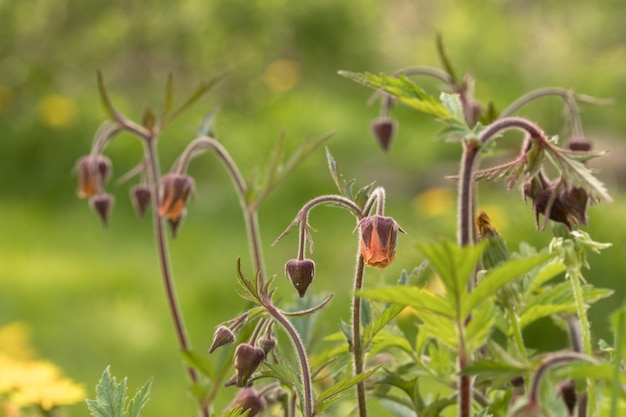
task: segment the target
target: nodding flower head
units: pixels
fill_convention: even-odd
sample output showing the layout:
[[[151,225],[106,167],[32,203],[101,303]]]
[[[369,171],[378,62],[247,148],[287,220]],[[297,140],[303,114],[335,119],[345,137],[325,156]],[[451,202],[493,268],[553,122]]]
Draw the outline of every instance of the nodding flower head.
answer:
[[[130,192],[131,196],[131,200],[139,217],[143,218],[148,207],[149,207],[151,199],[151,193],[150,189],[147,185],[143,184],[138,184],[131,188]]]
[[[258,415],[266,409],[267,405],[265,400],[255,389],[251,388],[244,388],[239,391],[237,396],[234,400],[231,406],[232,409],[236,408],[240,408],[241,412],[250,411],[247,415],[249,417],[253,417]]]
[[[244,387],[248,385],[248,380],[265,359],[265,354],[262,348],[256,347],[250,344],[244,343],[238,345],[235,352],[234,360],[234,364],[236,371],[235,385],[239,387]]]
[[[315,263],[310,259],[291,259],[286,263],[285,268],[286,275],[290,280],[301,298],[304,296],[308,287],[311,283],[314,277],[315,271]]]
[[[169,173],[164,176],[161,181],[161,189],[160,194],[158,215],[176,223],[184,216],[187,202],[194,189],[194,180],[189,176],[184,174],[174,173]]]
[[[86,198],[91,197],[99,193],[100,189],[108,180],[111,174],[111,162],[107,157],[100,155],[96,156],[85,156],[79,159],[76,164],[74,169],[78,178],[78,191],[77,193],[80,198]]]
[[[375,119],[371,124],[371,128],[372,132],[384,151],[388,151],[391,142],[395,134],[396,128],[396,122],[391,118],[387,116],[382,116]]]
[[[230,328],[223,325],[219,325],[216,329],[214,333],[213,340],[211,346],[209,350],[209,354],[211,353],[221,346],[225,346],[229,345],[235,341],[235,334]]]
[[[537,225],[540,214],[546,215],[550,220],[562,223],[566,226],[568,230],[572,230],[572,225],[587,224],[587,216],[588,196],[585,190],[577,187],[557,189],[556,185],[552,185],[537,194],[533,203]]]
[[[361,238],[360,249],[366,265],[375,268],[382,269],[388,266],[395,258],[395,251],[398,231],[404,232],[393,218],[379,215],[373,215],[362,218],[356,228],[360,228]]]

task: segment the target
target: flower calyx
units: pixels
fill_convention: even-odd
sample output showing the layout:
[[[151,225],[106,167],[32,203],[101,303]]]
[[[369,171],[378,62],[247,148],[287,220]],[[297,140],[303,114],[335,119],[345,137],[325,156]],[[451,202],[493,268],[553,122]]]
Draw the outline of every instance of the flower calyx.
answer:
[[[186,205],[189,198],[195,189],[194,181],[191,177],[185,174],[177,173],[168,173],[161,179],[161,187],[159,199],[159,204],[158,215],[168,220],[173,235],[175,236],[183,218],[186,213]]]
[[[233,331],[228,327],[223,325],[219,325],[216,329],[213,336],[213,340],[209,350],[209,354],[216,350],[216,349],[220,347],[225,346],[232,344],[235,340],[235,335]]]
[[[90,155],[80,158],[77,162],[74,169],[78,178],[78,188],[77,193],[80,198],[86,198],[91,197],[100,193],[104,184],[109,180],[112,170],[112,165],[110,159],[102,155],[92,156]]]
[[[361,233],[360,249],[365,265],[379,269],[383,269],[389,265],[394,259],[398,232],[406,233],[397,223],[393,218],[376,214],[365,217],[360,220],[357,226]]]
[[[395,134],[397,124],[395,120],[387,116],[382,116],[373,120],[370,126],[373,134],[384,151],[388,151],[392,140]]]
[[[139,218],[143,218],[150,204],[152,194],[150,188],[145,184],[139,184],[134,186],[130,188],[131,200]]]
[[[108,219],[110,211],[114,203],[114,197],[107,193],[100,193],[92,196],[89,201],[89,204],[92,210],[99,216],[105,228],[108,226]]]
[[[315,271],[315,264],[313,260],[309,259],[290,259],[285,265],[285,271],[286,275],[290,280],[292,284],[298,292],[300,298],[304,297],[305,294],[314,277]]]
[[[265,352],[260,348],[247,343],[243,343],[237,346],[234,357],[234,364],[236,372],[234,383],[237,387],[246,387],[250,378],[265,359]]]

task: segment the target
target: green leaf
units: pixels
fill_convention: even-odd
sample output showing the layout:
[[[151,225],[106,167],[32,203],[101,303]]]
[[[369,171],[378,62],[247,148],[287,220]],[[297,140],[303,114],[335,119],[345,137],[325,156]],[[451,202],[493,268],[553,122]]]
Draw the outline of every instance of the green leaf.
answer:
[[[575,305],[571,304],[557,304],[553,305],[549,304],[550,305],[535,305],[524,310],[524,312],[520,315],[519,326],[523,329],[536,320],[559,313],[572,313],[576,311]],[[512,334],[512,330],[509,328],[509,334]]]
[[[139,389],[135,395],[130,401],[127,408],[126,413],[125,412],[126,417],[140,417],[147,402],[149,398],[150,391],[152,383],[152,378],[145,385]]]
[[[363,338],[366,348],[369,341],[375,336],[392,320],[406,307],[404,305],[396,304],[391,304],[386,306],[382,313],[377,316],[376,320],[365,327],[365,331],[363,333]]]
[[[468,293],[467,288],[468,281],[472,276],[484,249],[486,242],[482,242],[475,246],[469,246],[461,247],[452,241],[444,240],[444,242],[427,245],[420,245],[419,248],[430,261],[432,266],[436,269],[440,278],[446,289],[446,297],[452,296],[451,305],[451,311],[448,311],[448,316],[457,314],[464,315],[463,311],[467,312],[471,309],[467,307],[463,310],[464,299]],[[473,303],[467,306],[476,305]]]
[[[357,295],[368,299],[393,303],[405,306],[410,306],[418,311],[435,313],[442,316],[450,318],[454,318],[454,311],[448,300],[426,289],[402,286],[394,286],[390,287],[383,287],[370,290],[358,291]]]
[[[191,93],[185,101],[175,110],[171,114],[167,120],[163,119],[163,126],[166,122],[168,123],[175,119],[178,116],[185,110],[192,105],[217,84],[224,79],[227,74],[221,74],[206,82],[201,84],[197,87],[195,91]]]
[[[459,339],[456,326],[451,317],[445,317],[426,312],[425,314],[420,314],[419,317],[423,322],[419,327],[419,331],[430,335],[432,339],[434,339],[454,350],[458,349],[458,345]]]
[[[397,336],[386,332],[382,332],[372,341],[371,352],[372,355],[376,353],[381,351],[385,351],[392,347],[398,348],[410,355],[413,354],[413,349],[410,343],[403,337]]]
[[[140,417],[149,395],[151,384],[151,380],[141,387],[127,406],[125,406],[127,399],[126,394],[127,388],[126,384],[127,380],[125,377],[119,384],[116,379],[110,372],[110,367],[107,367],[104,372],[96,387],[96,400],[86,399],[87,406],[91,414],[95,417]]]
[[[368,378],[382,367],[382,364],[359,375],[351,376],[349,373],[322,393],[317,399],[315,406],[315,414],[318,414],[339,398],[349,389]]]
[[[451,79],[453,84],[457,84],[457,80],[455,72],[445,51],[443,44],[443,39],[441,33],[437,33],[436,38],[436,46],[438,55],[442,65],[445,71],[447,72]]]
[[[359,73],[344,71],[340,71],[339,74],[347,78],[372,88],[380,90],[395,97],[403,103],[415,109],[438,119],[444,119],[453,118],[449,111],[435,98],[426,93],[416,84],[411,81],[403,74],[398,77],[390,76],[382,74],[376,75],[369,73]]]
[[[548,157],[555,166],[561,173],[566,184],[570,187],[579,187],[585,190],[592,200],[602,200],[606,202],[612,202],[612,198],[610,197],[606,188],[602,182],[597,179],[586,165],[565,152],[560,152],[558,148],[546,147],[545,149]]]
[[[461,102],[459,94],[452,94],[444,92],[440,94],[440,100],[443,105],[448,111],[453,119],[460,121],[465,125],[464,122],[465,118],[463,110],[463,106]]]
[[[102,104],[106,114],[111,120],[116,121],[118,117],[118,115],[116,111],[113,107],[106,91],[104,84],[102,73],[98,70],[97,74],[98,88]]]
[[[505,285],[521,277],[543,263],[549,260],[551,255],[546,254],[524,259],[513,259],[501,264],[487,273],[487,274],[467,298],[463,304],[462,315],[467,315],[479,304],[488,299]]]
[[[478,349],[484,344],[492,330],[495,319],[495,312],[496,308],[494,303],[483,303],[472,311],[472,319],[466,327],[466,342],[470,347],[471,351]]]
[[[162,121],[167,119],[170,113],[173,106],[173,76],[172,72],[170,72],[167,79],[165,89],[164,105],[161,120]]]
[[[212,380],[216,379],[215,378],[215,370],[212,361],[193,351],[184,349],[180,351],[183,357],[183,358],[187,364],[195,369],[205,376]]]

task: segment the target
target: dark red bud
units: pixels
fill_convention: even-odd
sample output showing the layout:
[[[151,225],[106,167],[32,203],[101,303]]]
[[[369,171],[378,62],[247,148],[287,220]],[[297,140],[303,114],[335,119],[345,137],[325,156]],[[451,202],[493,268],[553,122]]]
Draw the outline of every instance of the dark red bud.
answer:
[[[304,296],[314,277],[315,269],[315,265],[314,261],[307,259],[297,260],[299,259],[292,259],[287,262],[285,266],[285,271],[287,276],[290,280],[301,298]]]
[[[587,138],[579,137],[575,137],[570,139],[567,143],[568,149],[574,151],[587,152],[592,149],[592,143]]]
[[[89,204],[92,210],[96,212],[102,221],[104,226],[107,227],[108,225],[108,219],[109,213],[114,203],[114,198],[109,194],[103,193],[105,194],[98,194],[91,197],[89,201]]]
[[[258,343],[260,348],[262,349],[266,356],[272,351],[276,344],[276,340],[274,337],[270,336],[264,336],[259,339]]]
[[[244,388],[239,391],[237,396],[234,400],[230,408],[240,408],[242,413],[249,410],[247,417],[253,417],[258,415],[264,411],[267,405],[265,400],[260,396],[255,389],[251,388]]]
[[[232,330],[224,325],[219,325],[216,329],[214,333],[212,344],[209,350],[209,354],[211,353],[219,347],[229,345],[235,341],[235,336]]]
[[[131,200],[136,211],[139,217],[143,218],[148,207],[149,207],[151,200],[151,193],[150,189],[147,185],[143,184],[138,184],[130,189],[131,196]]]
[[[236,386],[241,387],[247,386],[249,379],[256,370],[261,364],[265,358],[265,354],[262,349],[246,343],[239,345],[236,350],[234,360],[236,372]]]
[[[392,140],[395,134],[396,126],[396,122],[392,119],[387,116],[381,116],[373,121],[371,124],[371,129],[373,134],[381,146],[384,151],[388,151]]]
[[[570,378],[560,383],[556,386],[557,396],[561,397],[567,408],[570,416],[573,416],[574,409],[577,403],[577,396],[575,383],[573,379]]]

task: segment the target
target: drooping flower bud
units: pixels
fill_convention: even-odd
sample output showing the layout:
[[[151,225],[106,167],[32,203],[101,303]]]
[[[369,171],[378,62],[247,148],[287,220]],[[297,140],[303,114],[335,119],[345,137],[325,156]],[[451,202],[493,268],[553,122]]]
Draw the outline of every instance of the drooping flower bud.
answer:
[[[388,266],[395,258],[395,252],[398,231],[404,232],[393,218],[379,215],[372,215],[362,219],[356,227],[360,229],[361,237],[360,250],[366,265],[375,268],[382,269]]]
[[[568,230],[572,230],[572,225],[587,224],[587,216],[588,194],[581,188],[576,187],[570,188],[563,188],[557,192],[556,185],[551,185],[539,193],[534,200],[534,207],[537,225],[540,214],[546,215],[549,219],[564,224]]]
[[[556,387],[557,396],[561,397],[567,408],[570,416],[573,416],[574,410],[576,406],[577,402],[577,397],[575,381],[571,378],[569,378],[559,383]]]
[[[251,376],[261,364],[265,358],[265,354],[262,349],[246,343],[242,343],[236,348],[234,359],[234,364],[236,371],[236,386],[240,387],[244,387],[247,385],[248,381]]]
[[[176,236],[179,227],[186,211],[186,204],[188,199],[194,190],[194,182],[192,178],[187,175],[175,173],[169,173],[162,178],[159,202],[159,209],[158,214],[168,220],[173,236]]]
[[[139,184],[134,186],[130,189],[131,196],[131,200],[136,211],[139,217],[143,218],[147,209],[150,204],[151,200],[151,193],[150,189],[147,185],[143,184]]]
[[[569,150],[575,151],[586,152],[590,151],[592,147],[591,141],[586,138],[582,137],[573,137],[567,142],[567,146]]]
[[[267,405],[263,397],[259,395],[255,389],[251,388],[244,388],[239,391],[237,396],[234,400],[230,408],[233,409],[240,408],[242,413],[249,410],[248,417],[253,417],[259,415],[263,411],[264,411]]]
[[[266,335],[266,336],[261,337],[258,341],[259,346],[263,351],[266,356],[272,351],[276,344],[276,338],[275,338],[270,335]]]
[[[313,260],[309,259],[291,259],[286,263],[285,268],[286,275],[290,280],[301,298],[304,296],[308,287],[311,283],[314,277],[315,269],[315,264]]]
[[[235,336],[232,330],[224,325],[219,325],[216,329],[214,333],[212,344],[209,350],[209,354],[216,350],[217,348],[231,344],[235,341]]]
[[[92,210],[96,212],[102,221],[104,226],[107,227],[108,225],[108,219],[109,213],[114,203],[114,197],[106,193],[105,193],[92,196],[89,201],[89,204]]]
[[[381,117],[374,119],[371,124],[371,129],[373,134],[384,151],[388,151],[391,142],[394,136],[396,128],[396,121],[387,116],[381,116]]]
[[[111,161],[106,157],[102,155],[99,155],[95,157],[89,156],[85,156],[79,159],[74,168],[78,178],[78,189],[77,193],[80,198],[84,198],[91,197],[97,194],[100,186],[107,182],[111,174]]]

